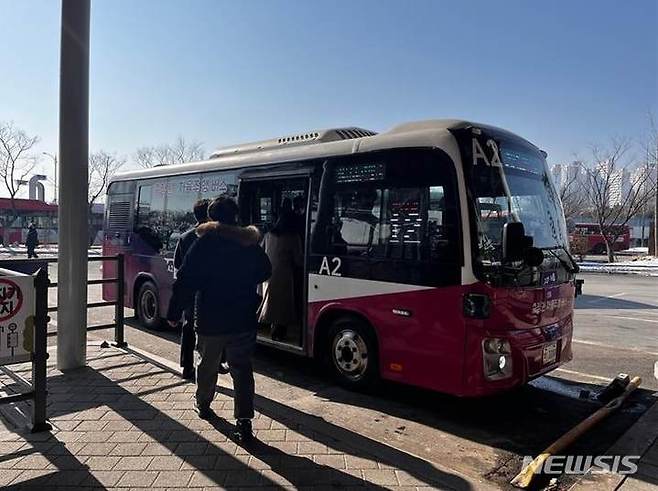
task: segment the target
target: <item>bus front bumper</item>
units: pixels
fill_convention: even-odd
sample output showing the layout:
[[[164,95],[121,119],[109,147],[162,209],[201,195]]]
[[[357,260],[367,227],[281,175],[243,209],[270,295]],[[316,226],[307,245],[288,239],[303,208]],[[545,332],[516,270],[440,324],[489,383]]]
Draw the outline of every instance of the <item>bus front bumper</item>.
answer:
[[[572,359],[572,324],[570,319],[566,322],[538,328],[500,331],[470,336],[467,345],[470,356],[466,358],[464,390],[462,396],[473,397],[490,395],[518,387],[533,379],[546,374]]]

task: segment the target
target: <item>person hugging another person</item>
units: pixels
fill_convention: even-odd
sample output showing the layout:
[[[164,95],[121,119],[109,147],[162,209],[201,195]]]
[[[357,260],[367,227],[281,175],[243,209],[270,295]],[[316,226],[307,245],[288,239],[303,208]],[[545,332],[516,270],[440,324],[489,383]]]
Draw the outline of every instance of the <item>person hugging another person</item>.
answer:
[[[263,242],[263,247],[272,265],[272,274],[269,280],[263,286],[263,299],[259,312],[259,323],[271,326],[271,338],[275,341],[286,341],[288,327],[298,325],[299,320],[296,298],[295,280],[296,272],[303,264],[302,242],[299,233],[298,226],[290,199],[284,199],[281,208],[278,220],[274,227],[267,233]]]

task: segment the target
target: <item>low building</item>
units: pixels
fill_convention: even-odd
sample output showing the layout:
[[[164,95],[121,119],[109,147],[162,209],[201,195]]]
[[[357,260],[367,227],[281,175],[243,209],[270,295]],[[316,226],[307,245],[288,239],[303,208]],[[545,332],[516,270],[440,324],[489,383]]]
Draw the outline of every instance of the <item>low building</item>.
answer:
[[[55,244],[58,240],[58,205],[35,199],[20,199],[0,198],[0,238],[4,244],[24,243],[29,224],[34,223],[38,230],[40,244]],[[103,225],[104,205],[100,203],[92,206],[90,221],[90,237],[97,237]]]

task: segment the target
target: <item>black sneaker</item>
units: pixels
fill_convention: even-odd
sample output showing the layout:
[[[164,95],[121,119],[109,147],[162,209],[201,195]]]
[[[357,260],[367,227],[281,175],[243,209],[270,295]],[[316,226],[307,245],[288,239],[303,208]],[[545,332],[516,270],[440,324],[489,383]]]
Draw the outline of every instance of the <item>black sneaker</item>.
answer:
[[[214,413],[210,406],[200,405],[196,403],[194,405],[194,409],[195,411],[198,415],[200,419],[206,420],[211,419],[214,415]]]
[[[236,429],[234,433],[234,438],[238,443],[243,444],[247,444],[251,443],[254,439],[251,420],[249,419],[239,419],[236,424]]]

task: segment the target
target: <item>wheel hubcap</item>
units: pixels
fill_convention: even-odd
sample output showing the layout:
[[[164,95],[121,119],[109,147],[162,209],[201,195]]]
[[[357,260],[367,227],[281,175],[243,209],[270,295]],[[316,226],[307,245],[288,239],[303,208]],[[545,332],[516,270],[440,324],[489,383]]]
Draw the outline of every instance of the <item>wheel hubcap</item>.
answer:
[[[354,330],[346,329],[336,335],[333,342],[333,361],[338,370],[345,376],[350,379],[355,381],[361,379],[365,373],[368,363],[368,351],[367,346],[363,338]]]
[[[157,311],[157,300],[154,293],[150,290],[146,290],[142,295],[141,306],[141,310],[145,319],[150,320],[154,319],[156,315]]]

